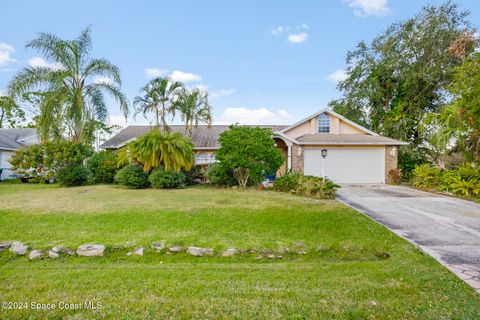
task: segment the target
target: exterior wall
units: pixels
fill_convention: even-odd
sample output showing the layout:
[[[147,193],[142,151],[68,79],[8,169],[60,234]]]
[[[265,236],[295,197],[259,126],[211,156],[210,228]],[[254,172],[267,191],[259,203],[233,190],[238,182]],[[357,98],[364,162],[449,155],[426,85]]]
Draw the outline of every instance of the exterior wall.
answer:
[[[311,121],[309,120],[285,132],[285,134],[293,138],[297,138],[306,134],[311,134],[312,132],[312,128]]]
[[[332,115],[329,115],[330,125],[330,133],[333,134],[339,134],[340,130],[340,119]]]
[[[0,150],[0,168],[8,168],[12,167],[8,161],[11,157],[13,155],[13,151]],[[0,176],[0,180],[9,179],[13,178],[11,175],[15,174],[10,170],[8,169],[4,169],[2,172]]]
[[[288,152],[288,148],[284,141],[280,139],[275,139],[276,145],[280,150],[285,160],[276,173],[276,177],[282,176],[283,175],[287,172]]]
[[[367,133],[343,121],[337,117],[333,115],[329,115],[330,123],[330,134],[360,134],[364,135],[369,133]],[[297,138],[306,134],[317,134],[318,118],[319,117],[315,117],[285,132],[285,134],[293,138]]]
[[[345,122],[340,120],[339,123],[339,130],[338,134],[363,134],[363,135],[367,134],[367,133]]]
[[[292,171],[294,172],[303,173],[304,165],[304,157],[303,148],[300,146],[294,144],[293,146],[292,144]]]
[[[392,180],[389,174],[389,170],[396,169],[398,164],[398,146],[385,146],[385,182],[388,183],[392,183]]]

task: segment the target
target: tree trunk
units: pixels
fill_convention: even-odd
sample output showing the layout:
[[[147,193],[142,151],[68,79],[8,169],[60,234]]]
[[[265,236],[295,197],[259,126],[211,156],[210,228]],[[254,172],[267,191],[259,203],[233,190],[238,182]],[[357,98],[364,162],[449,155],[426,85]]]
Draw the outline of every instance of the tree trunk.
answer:
[[[234,176],[237,180],[238,183],[240,187],[244,188],[247,186],[249,178],[249,169],[245,168],[236,168],[238,169],[234,169]]]

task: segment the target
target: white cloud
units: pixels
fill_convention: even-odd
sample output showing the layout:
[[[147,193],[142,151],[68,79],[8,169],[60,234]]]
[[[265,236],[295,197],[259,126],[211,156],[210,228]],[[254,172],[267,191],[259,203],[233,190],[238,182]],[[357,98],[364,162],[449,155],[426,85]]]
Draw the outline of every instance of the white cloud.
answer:
[[[201,81],[202,77],[201,79],[200,75],[184,72],[176,70],[174,70],[169,76],[172,80],[176,81],[185,82],[192,82]]]
[[[29,65],[33,67],[44,67],[49,68],[54,70],[58,70],[62,68],[62,65],[58,63],[49,63],[42,58],[40,57],[35,57],[28,60]]]
[[[283,26],[279,26],[274,28],[271,30],[272,35],[277,36],[275,37],[279,37],[281,35],[285,28]]]
[[[390,8],[387,7],[388,0],[347,0],[349,6],[354,9],[354,14],[357,16],[363,17],[371,15],[379,17],[385,16],[391,12]]]
[[[0,43],[0,66],[5,66],[12,62],[16,62],[16,60],[11,57],[12,53],[16,51],[15,50],[14,47],[6,43]]]
[[[308,36],[309,35],[305,32],[301,32],[301,33],[294,34],[290,34],[287,39],[288,42],[296,44],[301,43],[307,40]]]
[[[252,125],[269,124],[283,124],[291,122],[292,116],[285,110],[279,110],[275,112],[269,110],[265,108],[253,109],[245,108],[239,107],[241,108],[226,108],[223,112],[221,116],[216,119],[215,123],[220,124],[233,124],[235,123]]]
[[[4,89],[0,89],[0,96],[5,96],[7,93],[8,92]]]
[[[234,89],[223,89],[219,90],[215,90],[211,92],[210,92],[209,96],[213,99],[216,99],[223,96],[228,96],[233,94],[237,91]]]
[[[337,83],[337,82],[345,80],[347,78],[347,74],[345,70],[341,69],[338,69],[336,70],[330,74],[329,74],[327,78],[331,81]]]
[[[155,78],[159,77],[163,75],[167,72],[167,70],[156,68],[145,68],[144,71],[147,78]]]
[[[272,35],[279,38],[284,34],[286,41],[297,44],[306,41],[308,38],[308,33],[304,31],[309,29],[309,26],[305,23],[303,23],[294,27],[288,26],[278,26],[272,29],[271,32]]]

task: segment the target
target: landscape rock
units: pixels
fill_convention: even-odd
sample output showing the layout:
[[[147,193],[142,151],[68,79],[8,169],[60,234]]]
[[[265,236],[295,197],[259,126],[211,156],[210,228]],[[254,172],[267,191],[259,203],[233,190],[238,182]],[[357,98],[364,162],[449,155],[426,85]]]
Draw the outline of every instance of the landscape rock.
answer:
[[[151,246],[152,248],[158,252],[159,252],[165,249],[165,241],[160,241],[162,242],[153,242]]]
[[[40,250],[34,250],[32,251],[31,251],[28,257],[29,260],[33,260],[42,258],[43,254],[44,253]]]
[[[184,251],[184,248],[182,246],[178,246],[174,245],[168,247],[168,251],[171,253],[179,253],[183,251]]]
[[[16,241],[12,243],[10,249],[14,254],[21,255],[25,255],[27,251],[28,247],[21,243],[21,242]]]
[[[90,245],[85,245],[79,246],[77,250],[77,254],[80,256],[85,256],[89,257],[98,256],[103,256],[105,248],[105,246],[103,245],[94,245],[88,244]]]
[[[65,248],[64,252],[69,255],[74,256],[76,254],[74,250],[67,248]]]
[[[56,246],[52,247],[51,251],[55,253],[59,253],[63,252],[65,248],[61,246]]]
[[[222,257],[230,257],[236,255],[239,251],[238,249],[234,248],[230,248],[226,250],[222,253]]]
[[[0,252],[1,252],[9,248],[10,248],[11,244],[12,243],[0,243]]]
[[[52,250],[51,249],[48,253],[48,257],[52,259],[55,259],[59,257],[59,253],[56,252]]]
[[[128,252],[127,255],[130,256],[130,255],[143,256],[144,250],[144,248],[143,247],[139,247],[137,248],[131,252]]]
[[[287,247],[283,248],[280,248],[278,251],[279,253],[283,255],[284,254],[291,252],[291,249]]]
[[[308,253],[304,250],[300,250],[296,252],[297,254],[301,255],[305,255]]]
[[[205,248],[189,246],[187,250],[188,252],[189,253],[194,256],[204,256],[208,255],[209,256],[213,255],[214,251],[212,248]]]

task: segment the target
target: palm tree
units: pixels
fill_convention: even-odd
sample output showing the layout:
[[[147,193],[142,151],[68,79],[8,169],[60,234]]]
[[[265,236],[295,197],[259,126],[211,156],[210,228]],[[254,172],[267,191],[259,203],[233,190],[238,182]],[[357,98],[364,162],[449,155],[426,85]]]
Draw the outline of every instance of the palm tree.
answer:
[[[167,123],[167,119],[168,115],[175,116],[175,109],[173,106],[179,91],[184,85],[180,82],[170,80],[172,79],[158,77],[149,82],[139,91],[143,95],[135,97],[134,104],[136,110],[136,114],[142,112],[145,117],[147,112],[155,112],[157,128],[163,127],[163,133],[166,133],[169,129]]]
[[[38,113],[36,120],[39,133],[43,140],[48,140],[51,135],[51,130],[57,128],[64,128],[72,140],[78,142],[91,142],[92,138],[84,129],[89,123],[97,121],[104,122],[109,114],[105,101],[105,94],[109,95],[117,101],[125,117],[128,115],[128,103],[126,97],[120,90],[121,82],[119,69],[106,59],[93,59],[89,57],[92,45],[90,33],[90,28],[86,28],[76,40],[63,40],[50,33],[42,33],[35,39],[27,43],[26,47],[39,50],[46,60],[53,63],[49,66],[26,67],[13,78],[9,85],[9,92],[18,99],[37,95]]]
[[[180,94],[175,104],[175,106],[181,114],[182,121],[186,122],[185,123],[185,133],[189,133],[191,135],[193,127],[198,125],[200,123],[206,123],[210,128],[212,121],[212,109],[208,102],[208,92],[196,88],[191,90],[187,89],[183,89]]]
[[[167,171],[171,169],[178,171],[183,169],[187,171],[191,169],[194,160],[193,153],[193,143],[190,138],[179,133],[168,133],[163,134],[158,130],[154,129],[129,144],[128,149],[133,162],[142,164],[145,172],[149,172],[153,168],[163,165]]]

